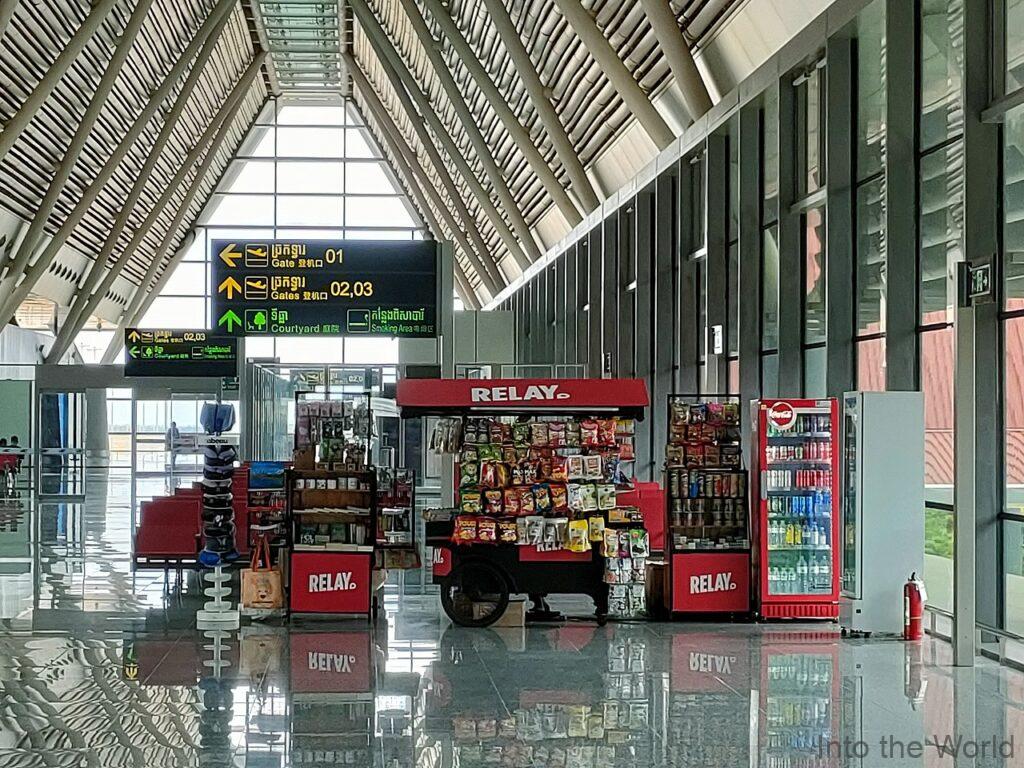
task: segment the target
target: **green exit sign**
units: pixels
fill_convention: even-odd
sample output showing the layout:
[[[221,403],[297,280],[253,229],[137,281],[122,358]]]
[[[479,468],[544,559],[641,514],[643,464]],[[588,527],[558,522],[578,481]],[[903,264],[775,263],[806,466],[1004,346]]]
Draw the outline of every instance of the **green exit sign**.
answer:
[[[959,302],[961,306],[966,307],[976,304],[990,302],[995,300],[995,283],[992,263],[986,263],[975,266],[963,261],[959,266]]]

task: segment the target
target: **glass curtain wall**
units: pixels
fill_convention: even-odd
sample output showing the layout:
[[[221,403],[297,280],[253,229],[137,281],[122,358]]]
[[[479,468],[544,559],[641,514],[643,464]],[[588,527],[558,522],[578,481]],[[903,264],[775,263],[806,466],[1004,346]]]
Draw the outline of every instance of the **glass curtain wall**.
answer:
[[[779,271],[780,267],[778,242],[779,228],[779,143],[778,139],[779,111],[778,91],[769,88],[762,96],[760,110],[761,145],[760,154],[762,161],[760,180],[763,203],[761,217],[761,262],[760,266],[761,282],[761,383],[763,396],[769,398],[779,396],[778,364],[779,342]]]

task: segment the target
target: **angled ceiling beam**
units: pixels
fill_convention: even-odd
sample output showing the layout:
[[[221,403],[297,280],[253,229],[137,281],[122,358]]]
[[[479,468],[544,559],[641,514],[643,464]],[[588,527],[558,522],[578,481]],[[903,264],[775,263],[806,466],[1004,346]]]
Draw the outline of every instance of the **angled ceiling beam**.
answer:
[[[19,0],[0,0],[0,38],[1,40],[17,6]]]
[[[513,228],[530,262],[540,259],[541,252],[516,200],[513,196],[502,173],[494,159],[492,150],[485,140],[440,51],[438,43],[432,36],[424,18],[412,0],[399,0],[443,89],[454,109],[482,165],[487,178],[510,219]],[[520,264],[524,270],[528,264]]]
[[[412,127],[432,164],[462,223],[461,230],[467,233],[475,249],[473,264],[490,295],[495,296],[507,284],[478,228],[476,221],[462,197],[441,155],[413,104],[411,98],[402,86],[397,73],[384,56],[376,39],[367,36],[380,64],[410,122]]]
[[[174,254],[155,283],[150,288],[150,283],[154,280],[172,243],[172,239],[184,220],[217,156],[231,132],[232,127],[245,101],[246,95],[267,57],[267,51],[258,50],[226,101],[230,105],[204,158],[192,179],[187,192],[178,206],[163,241],[154,254],[143,280],[139,284],[124,312],[109,346],[104,354],[102,362],[109,364],[116,353],[125,328],[138,322],[158,295],[189,248],[183,246]],[[251,122],[256,120],[258,109]]]
[[[706,86],[696,64],[688,44],[669,5],[668,0],[639,0],[649,21],[682,95],[691,120],[694,121],[709,110],[713,104]]]
[[[413,75],[403,61],[374,14],[364,0],[348,0],[364,32],[382,63],[387,65],[385,71],[395,75],[392,82],[396,91],[407,92],[415,104],[422,119],[426,121],[437,140],[452,161],[507,250],[521,270],[525,270],[531,263],[480,181],[443,124]]]
[[[122,204],[114,224],[86,276],[85,282],[78,291],[45,362],[52,363],[58,361],[82,326],[98,306],[124,264],[138,246],[137,242],[126,248],[115,267],[107,273],[109,279],[100,291],[93,292],[107,268],[108,262],[144,190],[194,91],[231,15],[225,12],[205,42],[172,106],[127,198]],[[196,161],[185,160],[189,167]],[[205,145],[208,139],[199,143]]]
[[[15,288],[18,278],[25,274],[28,283],[28,271],[36,272],[40,277],[49,266],[49,262],[39,270],[39,261],[29,270],[29,262],[44,234],[44,230],[49,218],[80,155],[91,135],[96,122],[121,72],[123,66],[154,0],[139,0],[115,48],[85,112],[50,182],[46,192],[31,222],[27,233],[9,266],[9,272],[0,285],[0,298],[5,302],[0,312],[0,324],[6,324],[22,301],[14,301]],[[61,239],[55,251],[64,243]]]
[[[431,185],[427,181],[425,173],[374,91],[368,80],[351,57],[345,54],[349,75],[366,102],[368,108],[376,120],[379,127],[381,143],[389,147],[401,174],[433,232],[440,236],[442,231],[439,221],[435,218],[426,196],[431,193],[434,204],[446,219],[448,229],[456,239],[468,260],[472,249],[464,235],[460,233],[451,214]],[[479,300],[471,287],[460,262],[455,258],[455,275],[460,297],[471,309],[480,309]]]
[[[485,0],[489,15],[540,119],[571,182],[572,188],[583,208],[579,210],[567,196],[548,165],[534,145],[529,135],[496,86],[444,6],[437,0],[425,0],[433,16],[441,25],[448,39],[473,76],[478,86],[529,161],[569,224],[573,227],[582,220],[582,216],[598,207],[599,199],[572,142],[553,105],[526,48],[502,3]],[[543,165],[546,173],[537,169]]]
[[[3,126],[0,132],[0,160],[2,160],[54,89],[66,71],[77,58],[110,12],[117,4],[117,0],[100,0],[92,9],[82,24],[61,51],[46,73],[29,94],[25,101]],[[13,2],[9,11],[13,13]]]
[[[553,0],[569,24],[611,83],[620,97],[659,149],[667,147],[675,138],[672,131],[607,39],[588,10],[583,7],[579,0]],[[491,6],[497,0],[486,0],[487,6]]]

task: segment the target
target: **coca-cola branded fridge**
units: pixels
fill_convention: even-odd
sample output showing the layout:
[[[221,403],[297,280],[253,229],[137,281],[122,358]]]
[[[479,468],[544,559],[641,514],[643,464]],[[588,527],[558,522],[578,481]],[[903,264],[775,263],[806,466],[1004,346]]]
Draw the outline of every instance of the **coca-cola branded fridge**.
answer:
[[[838,515],[839,505],[839,425],[838,402],[835,398],[756,400],[753,404],[752,470],[758,610],[762,618],[838,619],[840,552]]]

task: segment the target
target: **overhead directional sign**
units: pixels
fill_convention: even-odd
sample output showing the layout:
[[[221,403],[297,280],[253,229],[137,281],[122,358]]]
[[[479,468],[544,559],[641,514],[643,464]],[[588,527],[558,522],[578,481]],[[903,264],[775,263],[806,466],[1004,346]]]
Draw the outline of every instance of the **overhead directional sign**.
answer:
[[[233,377],[238,375],[237,366],[237,339],[231,336],[214,334],[206,330],[160,330],[129,328],[125,330],[125,376]]]
[[[251,242],[216,240],[211,242],[214,332],[238,336],[263,335],[288,336],[363,335],[431,338],[437,336],[437,245],[430,241],[361,241],[327,240]]]

